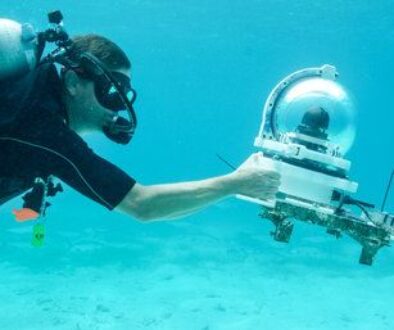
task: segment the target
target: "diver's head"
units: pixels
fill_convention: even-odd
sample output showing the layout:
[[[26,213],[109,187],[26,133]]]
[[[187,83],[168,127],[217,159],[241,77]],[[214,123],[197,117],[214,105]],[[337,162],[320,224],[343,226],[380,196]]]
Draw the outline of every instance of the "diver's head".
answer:
[[[132,91],[130,83],[130,74],[131,64],[123,50],[110,40],[104,37],[90,34],[73,38],[73,42],[68,54],[70,60],[77,64],[71,68],[64,69],[62,75],[64,86],[65,103],[69,118],[69,126],[79,133],[103,130],[110,126],[114,119],[118,117],[118,112],[124,109],[124,105],[120,99],[117,93],[112,92],[111,87],[107,79],[103,79],[99,74],[95,74],[95,68],[89,69],[83,62],[87,58],[81,58],[81,54],[89,54],[93,55],[93,59],[99,60],[110,71],[111,75],[115,78],[118,85],[128,93]]]

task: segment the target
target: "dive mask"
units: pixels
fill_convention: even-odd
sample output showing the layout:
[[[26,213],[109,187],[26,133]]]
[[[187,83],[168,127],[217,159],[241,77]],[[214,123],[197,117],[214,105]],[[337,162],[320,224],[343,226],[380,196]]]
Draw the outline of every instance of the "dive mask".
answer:
[[[131,86],[130,78],[123,73],[111,71],[98,59],[90,53],[84,53],[80,56],[79,67],[74,69],[77,73],[90,79],[94,82],[94,89],[96,98],[100,105],[109,110],[112,114],[112,121],[103,128],[103,132],[108,138],[117,143],[124,144],[128,144],[132,138],[136,128],[137,120],[133,106],[136,98],[136,92]],[[121,116],[125,112],[127,117]]]

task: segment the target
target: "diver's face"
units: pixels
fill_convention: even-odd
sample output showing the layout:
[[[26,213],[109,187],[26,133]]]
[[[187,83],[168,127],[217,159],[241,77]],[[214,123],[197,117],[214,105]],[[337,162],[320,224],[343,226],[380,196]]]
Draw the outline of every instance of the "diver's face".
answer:
[[[104,126],[109,126],[117,112],[108,109],[101,105],[97,99],[95,93],[95,85],[94,81],[90,80],[84,79],[79,78],[78,87],[76,98],[78,101],[77,105],[81,115],[82,113],[81,119],[84,123],[83,127],[84,127],[83,131],[85,132],[101,130]],[[130,71],[127,69],[114,70],[130,77]]]

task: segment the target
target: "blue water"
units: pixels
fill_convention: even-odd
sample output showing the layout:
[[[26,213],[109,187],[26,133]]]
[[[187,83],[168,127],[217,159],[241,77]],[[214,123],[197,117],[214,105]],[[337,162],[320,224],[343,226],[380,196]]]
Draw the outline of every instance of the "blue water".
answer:
[[[31,225],[16,224],[11,217],[11,209],[22,204],[19,198],[0,209],[0,329],[34,330],[39,329],[167,329],[171,330],[262,329],[394,329],[392,314],[394,273],[394,249],[383,248],[372,267],[358,265],[360,246],[348,238],[337,240],[326,235],[321,228],[298,223],[290,244],[284,245],[272,241],[269,233],[272,227],[258,217],[259,207],[234,199],[228,199],[192,216],[178,221],[143,224],[105,209],[68,188],[49,209],[45,247],[38,249],[31,247]],[[394,35],[391,0],[370,1],[262,0],[173,1],[107,0],[87,1],[19,0],[0,3],[0,16],[33,23],[38,29],[46,28],[46,13],[56,8],[63,11],[67,28],[72,35],[93,32],[107,36],[120,44],[129,55],[133,64],[133,82],[139,94],[136,106],[140,125],[131,147],[117,146],[99,136],[88,136],[88,143],[100,154],[125,170],[143,184],[150,184],[200,179],[227,173],[229,169],[215,157],[217,152],[239,165],[253,150],[253,141],[259,127],[262,106],[268,94],[278,81],[295,70],[327,63],[335,65],[340,73],[340,80],[354,96],[358,114],[356,142],[347,156],[352,162],[351,178],[360,183],[358,197],[380,205],[389,174],[394,165],[393,147],[394,101],[392,97],[394,82]],[[394,212],[394,192],[388,200],[388,209]]]

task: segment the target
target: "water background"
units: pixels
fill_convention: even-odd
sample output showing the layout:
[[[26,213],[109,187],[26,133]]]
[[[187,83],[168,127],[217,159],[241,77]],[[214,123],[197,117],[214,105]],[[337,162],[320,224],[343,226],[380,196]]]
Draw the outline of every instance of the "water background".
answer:
[[[182,221],[144,225],[105,209],[69,189],[57,197],[49,211],[46,246],[40,250],[30,246],[31,225],[19,225],[12,220],[10,210],[22,203],[20,199],[9,203],[0,210],[0,328],[5,329],[264,329],[392,329],[394,250],[386,248],[380,252],[373,267],[360,266],[357,262],[361,247],[347,237],[337,241],[316,227],[297,224],[291,243],[285,246],[272,241],[269,235],[272,225],[257,218],[259,208],[230,198]],[[135,139],[130,147],[117,146],[99,136],[89,136],[88,143],[101,155],[118,165],[144,184],[194,180],[227,173],[229,169],[215,157],[217,152],[238,166],[253,150],[253,141],[259,127],[262,107],[267,95],[278,81],[295,70],[330,63],[338,68],[341,83],[351,91],[356,101],[358,114],[356,142],[347,157],[352,161],[351,177],[360,183],[358,198],[380,205],[390,172],[394,166],[393,145],[394,103],[393,98],[394,74],[393,53],[394,48],[393,5],[391,1],[328,1],[238,0],[162,1],[119,0],[75,1],[1,1],[0,16],[34,24],[39,29],[46,28],[46,12],[56,9],[62,9],[67,29],[72,35],[94,32],[112,38],[128,53],[132,61],[133,83],[138,92],[137,108],[139,125]],[[394,191],[388,201],[388,209],[394,212]]]

